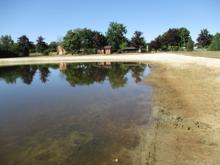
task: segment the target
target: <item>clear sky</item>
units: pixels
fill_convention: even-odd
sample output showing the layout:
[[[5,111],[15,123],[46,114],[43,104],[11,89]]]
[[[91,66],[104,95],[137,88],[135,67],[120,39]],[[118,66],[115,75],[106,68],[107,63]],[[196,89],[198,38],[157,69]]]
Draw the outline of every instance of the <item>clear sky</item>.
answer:
[[[144,36],[148,42],[171,27],[187,27],[191,32],[192,38],[195,40],[201,29],[206,28],[213,34],[220,31],[220,0],[0,0],[0,35],[10,34],[15,41],[20,36],[24,34],[28,36],[34,42],[38,36],[42,35],[47,42],[54,41],[64,36],[67,30],[86,27],[106,33],[110,21],[115,21],[121,23],[127,26],[128,33],[126,37],[131,37],[134,31],[137,30],[144,32]]]

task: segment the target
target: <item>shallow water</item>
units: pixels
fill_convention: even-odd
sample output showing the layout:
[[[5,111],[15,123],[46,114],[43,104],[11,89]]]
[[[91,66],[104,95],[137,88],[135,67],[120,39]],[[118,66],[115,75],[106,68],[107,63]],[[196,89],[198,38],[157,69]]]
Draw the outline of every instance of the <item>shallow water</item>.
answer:
[[[142,79],[150,73],[149,69],[146,65],[133,63],[86,63],[82,64],[38,65],[24,66],[0,67],[0,74],[0,164],[84,164],[88,165],[93,164],[112,164],[116,163],[125,164],[131,164],[131,158],[129,153],[135,149],[140,143],[140,137],[137,130],[140,127],[147,124],[150,113],[150,107],[151,87],[141,83]]]

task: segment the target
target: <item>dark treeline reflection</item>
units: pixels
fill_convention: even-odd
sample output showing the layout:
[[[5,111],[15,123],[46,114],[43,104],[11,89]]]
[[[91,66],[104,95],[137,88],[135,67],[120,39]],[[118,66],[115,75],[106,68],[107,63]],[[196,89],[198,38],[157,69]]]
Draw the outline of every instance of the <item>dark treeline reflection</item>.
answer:
[[[43,84],[47,82],[52,71],[51,69],[60,69],[60,71],[65,77],[69,84],[73,87],[79,85],[89,85],[95,83],[100,83],[106,80],[109,81],[113,89],[117,88],[122,87],[127,83],[128,78],[127,80],[126,73],[131,72],[132,77],[136,83],[140,82],[142,79],[146,65],[142,64],[130,63],[123,63],[125,64],[117,63],[86,63],[68,64],[62,63],[58,65],[55,64],[51,65],[32,65],[20,66],[4,67],[0,67],[0,80],[4,80],[7,84],[14,84],[20,78],[25,84],[30,85],[38,72],[39,74],[39,78]]]

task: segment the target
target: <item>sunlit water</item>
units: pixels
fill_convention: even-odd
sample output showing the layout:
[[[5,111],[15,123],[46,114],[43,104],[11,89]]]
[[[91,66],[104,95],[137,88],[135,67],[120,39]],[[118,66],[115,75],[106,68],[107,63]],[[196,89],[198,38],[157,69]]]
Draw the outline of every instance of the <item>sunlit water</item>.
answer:
[[[73,64],[18,66],[0,68],[0,164],[71,164],[82,165],[115,164],[113,163],[129,164],[131,158],[128,152],[135,149],[140,143],[140,138],[137,129],[143,125],[147,124],[150,112],[150,100],[152,88],[142,83],[143,78],[149,74],[150,70],[146,65],[131,63],[124,64],[116,63],[89,63],[87,64]]]

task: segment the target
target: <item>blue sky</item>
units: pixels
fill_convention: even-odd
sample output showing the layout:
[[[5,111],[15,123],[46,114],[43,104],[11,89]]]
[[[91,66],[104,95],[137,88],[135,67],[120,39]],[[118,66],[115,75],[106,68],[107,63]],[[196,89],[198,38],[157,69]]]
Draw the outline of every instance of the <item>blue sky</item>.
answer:
[[[135,30],[143,31],[147,41],[151,40],[171,27],[187,27],[191,32],[192,38],[195,40],[201,29],[206,28],[212,33],[220,32],[220,0],[0,0],[0,35],[10,34],[15,41],[20,36],[24,34],[28,36],[34,42],[38,36],[42,35],[47,42],[54,41],[64,36],[67,30],[86,27],[106,33],[110,21],[114,21],[122,23],[127,26],[128,34],[126,36],[130,38]]]

